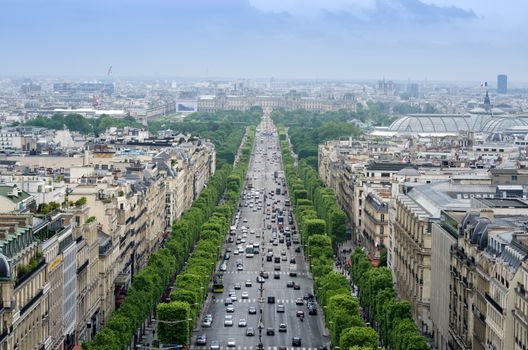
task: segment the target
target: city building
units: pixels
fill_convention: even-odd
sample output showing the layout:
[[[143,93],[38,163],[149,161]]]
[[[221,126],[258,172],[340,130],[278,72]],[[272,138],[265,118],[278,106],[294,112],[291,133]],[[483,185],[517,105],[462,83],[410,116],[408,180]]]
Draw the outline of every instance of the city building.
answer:
[[[503,74],[501,74],[497,76],[497,93],[501,94],[505,94],[508,92],[507,81],[507,75]]]

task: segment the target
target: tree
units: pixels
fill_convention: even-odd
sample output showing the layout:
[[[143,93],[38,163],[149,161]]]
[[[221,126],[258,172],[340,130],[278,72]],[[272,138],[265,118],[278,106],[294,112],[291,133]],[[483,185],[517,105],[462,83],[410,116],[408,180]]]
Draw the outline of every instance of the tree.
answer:
[[[354,346],[364,347],[373,350],[377,349],[378,345],[378,336],[375,330],[369,327],[352,327],[343,331],[340,338],[340,344],[339,342],[340,349],[348,349]]]
[[[159,304],[157,309],[158,319],[158,338],[161,343],[177,345],[187,345],[190,337],[190,324],[191,316],[189,304],[185,302],[177,302],[163,303]]]
[[[326,223],[324,220],[318,219],[309,219],[304,221],[304,228],[307,235],[310,236],[317,234],[322,235],[320,234],[325,234],[326,230]]]

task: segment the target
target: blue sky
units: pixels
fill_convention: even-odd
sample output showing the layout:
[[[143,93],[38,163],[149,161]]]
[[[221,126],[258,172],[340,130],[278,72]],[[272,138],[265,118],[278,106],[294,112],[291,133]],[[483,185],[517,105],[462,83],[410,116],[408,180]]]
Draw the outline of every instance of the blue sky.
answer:
[[[528,82],[528,27],[522,24],[528,9],[528,1],[522,0],[204,0],[0,0],[0,75],[67,75],[101,76],[111,64],[115,76],[247,77],[369,79],[388,78],[402,80],[494,81],[497,73],[507,73],[511,81]]]

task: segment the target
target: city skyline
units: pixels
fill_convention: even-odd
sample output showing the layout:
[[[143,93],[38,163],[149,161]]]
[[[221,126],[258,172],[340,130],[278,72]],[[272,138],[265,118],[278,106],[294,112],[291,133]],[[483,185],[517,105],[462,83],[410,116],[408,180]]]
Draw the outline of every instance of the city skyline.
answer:
[[[232,0],[219,3],[207,0],[173,3],[161,0],[152,2],[132,1],[125,6],[119,1],[80,1],[73,5],[63,1],[47,2],[28,0],[4,3],[0,21],[0,36],[7,54],[1,57],[0,75],[19,76],[104,76],[112,64],[114,76],[155,77],[163,76],[304,79],[376,80],[385,75],[386,79],[405,81],[488,81],[493,87],[498,74],[506,73],[512,85],[528,81],[528,73],[522,70],[522,59],[526,56],[525,31],[522,25],[522,4],[509,0],[499,8],[490,1],[417,0],[369,1],[350,0],[316,1],[296,1]]]

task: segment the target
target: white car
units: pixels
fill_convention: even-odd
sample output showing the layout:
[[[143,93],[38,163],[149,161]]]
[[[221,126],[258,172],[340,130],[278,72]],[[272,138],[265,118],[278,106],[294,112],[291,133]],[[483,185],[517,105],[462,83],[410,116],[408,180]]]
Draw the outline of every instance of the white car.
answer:
[[[237,271],[243,271],[243,265],[238,265],[237,267]]]
[[[247,321],[244,319],[240,319],[238,323],[238,327],[246,327],[247,325]]]
[[[226,312],[231,313],[235,312],[234,311],[234,306],[232,304],[228,304],[230,305],[227,305],[226,310]]]
[[[231,315],[225,315],[224,322],[224,326],[233,326],[233,316]]]
[[[236,342],[234,338],[229,338],[227,342],[227,347],[236,347]]]
[[[248,299],[249,295],[248,292],[244,291],[243,293],[242,291],[241,298],[244,299]]]
[[[221,265],[220,270],[222,271],[226,271],[227,270],[227,266],[225,263]]]

